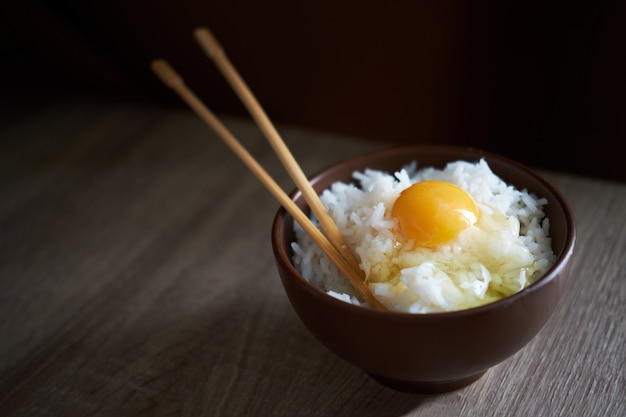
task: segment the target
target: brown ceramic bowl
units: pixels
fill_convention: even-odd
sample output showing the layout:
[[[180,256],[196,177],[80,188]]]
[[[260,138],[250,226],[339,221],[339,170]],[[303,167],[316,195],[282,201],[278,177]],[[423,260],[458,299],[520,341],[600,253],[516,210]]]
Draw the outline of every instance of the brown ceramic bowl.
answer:
[[[293,266],[290,244],[294,239],[293,218],[283,209],[279,210],[273,222],[271,239],[278,269],[286,293],[299,318],[316,338],[339,357],[363,370],[384,385],[399,390],[425,394],[449,391],[466,386],[478,379],[491,367],[507,359],[526,345],[542,329],[553,313],[564,289],[570,270],[576,237],[575,221],[571,208],[558,190],[531,169],[504,157],[474,149],[450,146],[417,145],[395,147],[356,156],[324,169],[309,179],[318,193],[336,181],[350,182],[352,171],[372,168],[393,172],[415,159],[420,167],[433,166],[441,168],[448,162],[462,160],[473,162],[484,157],[494,172],[504,180],[520,189],[525,188],[549,200],[545,210],[550,220],[552,244],[558,258],[555,264],[542,278],[516,294],[487,305],[454,312],[417,314],[380,311],[350,304],[331,297],[305,280]],[[306,203],[299,192],[293,192],[292,197],[299,207],[306,210]]]

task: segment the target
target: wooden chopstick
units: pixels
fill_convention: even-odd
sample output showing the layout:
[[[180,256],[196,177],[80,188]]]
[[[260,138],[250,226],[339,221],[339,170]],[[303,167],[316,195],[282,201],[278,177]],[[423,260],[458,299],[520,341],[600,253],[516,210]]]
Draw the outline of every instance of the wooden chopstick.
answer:
[[[358,261],[331,217],[326,210],[322,202],[274,126],[236,69],[231,63],[220,44],[207,27],[201,27],[194,30],[194,36],[205,52],[215,63],[253,117],[280,159],[289,174],[318,220],[322,228],[332,243],[351,265],[356,272],[362,274]]]
[[[164,60],[158,59],[151,62],[151,68],[164,84],[173,89],[220,137],[265,186],[293,218],[302,226],[304,230],[349,280],[357,292],[376,309],[386,310],[385,306],[376,299],[363,279],[363,273],[356,272],[354,267],[332,243],[328,241],[324,235],[311,221],[308,217],[290,198],[219,120],[185,84],[181,76]]]

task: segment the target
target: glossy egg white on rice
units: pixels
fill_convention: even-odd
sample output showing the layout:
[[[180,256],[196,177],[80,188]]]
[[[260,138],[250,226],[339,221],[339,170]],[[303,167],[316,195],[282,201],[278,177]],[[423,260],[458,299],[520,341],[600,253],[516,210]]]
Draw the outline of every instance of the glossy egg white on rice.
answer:
[[[392,311],[419,313],[450,311],[474,307],[500,299],[521,290],[545,273],[556,260],[549,237],[549,221],[543,211],[546,200],[507,184],[493,173],[484,159],[474,163],[459,161],[450,163],[443,169],[429,168],[417,169],[416,162],[392,174],[375,170],[367,170],[352,174],[357,184],[337,182],[321,194],[321,200],[359,260],[369,286],[376,297]],[[433,248],[418,247],[399,233],[398,222],[391,213],[394,203],[402,191],[415,183],[424,180],[447,181],[460,187],[471,195],[480,210],[479,221],[464,230],[452,241]],[[331,295],[347,302],[362,304],[347,280],[297,223],[295,225],[296,241],[292,243],[294,264],[304,278]]]

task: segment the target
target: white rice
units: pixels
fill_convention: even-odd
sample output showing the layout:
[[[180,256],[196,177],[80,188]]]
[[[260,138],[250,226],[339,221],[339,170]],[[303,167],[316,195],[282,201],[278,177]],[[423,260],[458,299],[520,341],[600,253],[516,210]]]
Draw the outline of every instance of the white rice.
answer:
[[[321,194],[321,200],[359,260],[371,290],[380,301],[393,311],[420,313],[458,310],[488,303],[510,295],[524,288],[546,272],[556,260],[549,235],[549,222],[543,211],[546,200],[508,185],[493,173],[484,159],[474,164],[463,161],[452,162],[443,169],[427,168],[418,170],[415,162],[392,174],[370,169],[352,174],[357,184],[337,182]],[[472,195],[482,214],[476,226],[462,231],[455,240],[431,249],[418,247],[394,234],[398,222],[391,215],[392,206],[402,190],[417,182],[432,179],[447,181],[457,185]],[[297,223],[295,225],[296,241],[292,243],[294,264],[304,278],[336,298],[356,304],[363,304],[347,280]]]

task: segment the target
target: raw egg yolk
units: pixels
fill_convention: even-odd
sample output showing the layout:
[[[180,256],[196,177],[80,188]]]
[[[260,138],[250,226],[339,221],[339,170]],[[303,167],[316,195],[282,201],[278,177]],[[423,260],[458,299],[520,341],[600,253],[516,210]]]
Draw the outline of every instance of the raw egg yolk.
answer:
[[[398,219],[401,232],[406,238],[414,240],[417,245],[425,247],[433,247],[447,242],[453,239],[462,231],[477,221],[479,214],[478,208],[470,195],[460,187],[444,181],[430,180],[416,183],[401,192],[392,209],[392,214]]]

